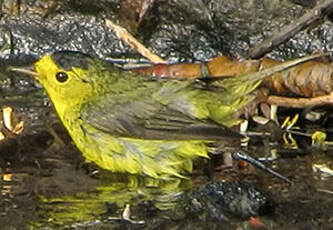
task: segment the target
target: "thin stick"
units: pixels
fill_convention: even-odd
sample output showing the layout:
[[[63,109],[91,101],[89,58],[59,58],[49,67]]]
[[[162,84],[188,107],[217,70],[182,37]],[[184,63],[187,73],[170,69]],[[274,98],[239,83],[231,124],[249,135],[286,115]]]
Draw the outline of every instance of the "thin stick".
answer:
[[[263,42],[252,49],[250,51],[249,57],[255,59],[261,57],[272,50],[279,45],[288,39],[292,37],[300,31],[307,27],[314,22],[321,19],[325,15],[333,10],[333,0],[327,0],[319,5],[315,7],[307,13],[305,14],[296,21],[282,28],[280,31],[281,32],[273,33],[274,35],[264,40]]]
[[[278,96],[269,96],[267,99],[267,103],[272,104],[279,106],[291,108],[302,108],[315,106],[333,104],[333,93],[327,95],[314,97],[312,98],[293,98]]]
[[[285,182],[292,184],[292,181],[278,173],[273,170],[269,168],[259,161],[251,157],[243,150],[239,150],[239,151],[233,153],[232,155],[233,159],[238,160],[243,160],[264,171]]]
[[[118,38],[119,38],[127,44],[133,49],[152,62],[152,63],[157,64],[166,64],[166,61],[154,54],[150,51],[132,36],[126,29],[115,24],[111,21],[107,19],[106,20],[106,26],[113,30]]]

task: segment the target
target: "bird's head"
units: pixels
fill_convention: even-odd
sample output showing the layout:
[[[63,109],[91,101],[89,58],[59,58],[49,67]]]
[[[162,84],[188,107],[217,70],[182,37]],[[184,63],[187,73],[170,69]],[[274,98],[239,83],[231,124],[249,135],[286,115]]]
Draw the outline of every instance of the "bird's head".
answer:
[[[45,89],[56,108],[61,107],[67,107],[76,105],[82,103],[86,98],[91,97],[94,93],[96,86],[97,77],[91,69],[96,69],[96,67],[98,60],[82,53],[70,51],[60,51],[43,57],[37,61],[30,68],[11,68],[11,70],[28,74],[36,79]]]

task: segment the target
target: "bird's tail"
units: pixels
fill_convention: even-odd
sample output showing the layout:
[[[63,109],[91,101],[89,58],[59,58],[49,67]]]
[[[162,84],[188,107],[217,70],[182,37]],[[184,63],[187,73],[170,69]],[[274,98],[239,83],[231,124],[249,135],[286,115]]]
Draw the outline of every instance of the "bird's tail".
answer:
[[[314,54],[284,62],[278,65],[265,69],[261,70],[257,72],[249,73],[244,75],[227,78],[217,83],[228,91],[233,92],[233,95],[237,95],[239,97],[244,96],[256,89],[258,87],[262,80],[278,72],[283,71],[300,64],[309,61],[314,60],[314,59],[326,56],[333,55],[333,52],[329,52],[325,53]]]
[[[242,77],[244,80],[257,81],[262,80],[267,77],[275,73],[283,71],[300,64],[309,61],[322,57],[332,55],[333,53],[333,52],[329,52],[325,53],[322,53],[314,54],[295,59],[294,60],[286,61],[278,65],[274,66],[270,68],[264,69],[257,72],[251,73],[244,75],[236,77],[239,81]]]

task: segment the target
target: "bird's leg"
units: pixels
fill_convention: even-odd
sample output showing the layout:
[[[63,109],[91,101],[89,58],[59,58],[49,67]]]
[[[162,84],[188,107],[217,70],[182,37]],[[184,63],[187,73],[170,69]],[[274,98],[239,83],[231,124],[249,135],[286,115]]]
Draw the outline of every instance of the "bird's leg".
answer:
[[[239,151],[233,153],[232,155],[233,159],[238,160],[243,160],[264,171],[272,175],[277,178],[286,182],[292,184],[292,181],[278,173],[264,165],[263,163],[255,159],[250,156],[243,150],[239,150]]]

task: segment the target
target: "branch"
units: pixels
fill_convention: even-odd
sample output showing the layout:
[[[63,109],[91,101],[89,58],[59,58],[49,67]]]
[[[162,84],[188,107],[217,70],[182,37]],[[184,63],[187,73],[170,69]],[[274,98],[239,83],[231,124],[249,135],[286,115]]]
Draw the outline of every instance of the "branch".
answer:
[[[322,105],[333,104],[333,93],[327,95],[314,97],[312,98],[293,98],[278,96],[269,96],[267,100],[267,103],[272,104],[279,106],[293,108],[301,108],[317,106]]]
[[[333,10],[333,0],[327,0],[319,5],[315,7],[296,21],[282,28],[280,31],[281,32],[273,33],[274,35],[266,39],[260,44],[256,46],[252,49],[250,51],[249,57],[255,59],[259,58],[271,51],[276,47],[288,39],[292,37],[300,31],[307,27],[314,22],[321,19],[325,15]]]
[[[110,20],[106,19],[106,26],[113,30],[118,38],[119,38],[127,44],[133,49],[145,57],[150,61],[155,64],[166,64],[166,61],[165,61],[161,58],[150,51],[138,41],[125,29],[115,24]]]

